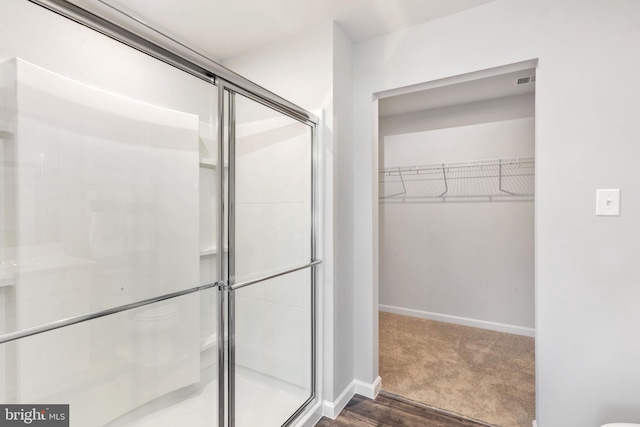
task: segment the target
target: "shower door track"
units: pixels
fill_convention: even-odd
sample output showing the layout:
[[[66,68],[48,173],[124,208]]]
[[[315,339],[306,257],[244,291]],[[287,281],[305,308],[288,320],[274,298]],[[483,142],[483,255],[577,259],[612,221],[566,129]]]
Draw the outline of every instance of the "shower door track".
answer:
[[[85,8],[78,6],[67,0],[27,0],[94,30],[175,67],[196,77],[212,83],[217,83],[218,79],[222,79],[229,84],[245,90],[257,97],[267,105],[300,120],[308,121],[317,126],[319,120],[315,115],[228,69],[155,28],[139,17],[124,13],[100,0],[96,0]]]

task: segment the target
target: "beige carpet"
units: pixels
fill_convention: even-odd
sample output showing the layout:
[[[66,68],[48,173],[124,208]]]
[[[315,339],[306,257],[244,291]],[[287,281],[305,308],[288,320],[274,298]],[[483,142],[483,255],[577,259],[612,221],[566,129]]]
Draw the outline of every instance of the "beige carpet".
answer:
[[[380,316],[380,374],[382,378],[382,389],[409,399],[501,427],[530,427],[535,416],[534,342],[532,338],[382,312]]]

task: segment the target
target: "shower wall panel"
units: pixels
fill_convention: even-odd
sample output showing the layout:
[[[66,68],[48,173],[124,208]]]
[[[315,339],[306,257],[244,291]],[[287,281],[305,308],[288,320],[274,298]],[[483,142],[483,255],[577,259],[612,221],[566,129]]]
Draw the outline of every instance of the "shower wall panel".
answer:
[[[236,148],[236,207],[237,223],[243,226],[236,231],[236,281],[308,263],[311,258],[311,244],[310,240],[311,220],[310,190],[311,186],[311,143],[309,127],[264,107],[238,97]]]
[[[198,116],[153,106],[101,91],[54,74],[19,59],[2,63],[4,116],[14,114],[13,137],[3,145],[5,204],[10,214],[2,229],[4,251],[2,264],[6,272],[11,272],[15,281],[17,318],[15,330],[127,303],[197,285],[198,281]],[[64,281],[54,279],[62,270],[68,274]],[[41,310],[39,304],[47,300],[49,310]]]
[[[6,130],[1,141],[3,216],[0,233],[0,269],[10,293],[5,293],[3,334],[196,286],[198,282],[199,129],[198,116],[147,104],[99,90],[55,74],[17,58],[1,63],[0,112]],[[103,423],[170,391],[200,381],[199,301],[196,295],[166,304],[152,311],[143,308],[112,322],[91,322],[9,344],[6,354],[5,402],[69,401],[76,394],[94,393],[99,400],[131,391],[134,395],[102,407]],[[147,334],[136,339],[136,332],[147,327]]]
[[[197,339],[197,312],[190,311],[198,302],[198,295],[191,294],[172,300],[170,306],[165,302],[154,304],[141,310],[127,311],[0,345],[0,352],[18,355],[19,368],[16,373],[18,396],[10,396],[2,402],[70,404],[70,426],[81,427],[148,425],[176,425],[181,414],[168,414],[161,423],[148,422],[133,409],[160,397],[164,398],[153,409],[163,409],[180,400],[189,389],[184,388],[194,377],[194,366],[198,366]],[[144,313],[166,311],[168,307],[176,309],[177,315],[173,322],[134,322],[133,320]],[[209,407],[199,415],[204,421],[197,426],[213,426],[215,408],[208,402],[197,409]],[[150,415],[148,410],[140,412],[144,415]]]

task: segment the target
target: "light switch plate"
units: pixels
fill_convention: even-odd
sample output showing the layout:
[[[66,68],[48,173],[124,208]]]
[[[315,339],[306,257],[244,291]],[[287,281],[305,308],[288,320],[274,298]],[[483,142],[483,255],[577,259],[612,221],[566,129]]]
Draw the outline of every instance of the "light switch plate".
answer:
[[[596,192],[596,216],[620,216],[620,189],[598,189]]]

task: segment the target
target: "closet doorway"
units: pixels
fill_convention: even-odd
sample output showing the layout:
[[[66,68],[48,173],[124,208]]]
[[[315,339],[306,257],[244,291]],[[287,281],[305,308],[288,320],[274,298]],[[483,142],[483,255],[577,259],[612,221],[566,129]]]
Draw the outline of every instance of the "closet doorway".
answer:
[[[534,294],[535,64],[525,67],[505,69],[382,98],[379,103],[379,244],[380,374],[384,391],[489,424],[510,427],[530,426],[535,417]]]

